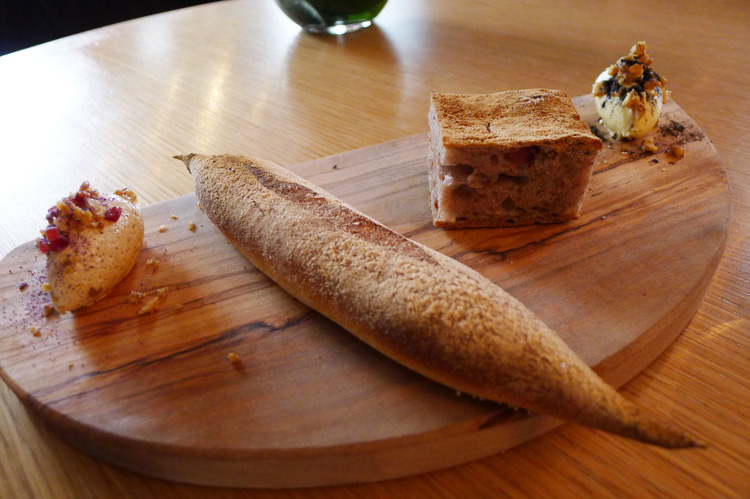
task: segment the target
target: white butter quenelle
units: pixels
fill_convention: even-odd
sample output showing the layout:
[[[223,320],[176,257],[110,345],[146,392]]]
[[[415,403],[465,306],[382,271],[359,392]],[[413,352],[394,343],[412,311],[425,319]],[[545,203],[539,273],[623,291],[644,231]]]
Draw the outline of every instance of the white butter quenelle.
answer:
[[[56,203],[47,213],[48,226],[42,231],[42,237],[37,240],[38,247],[47,257],[46,267],[49,290],[54,307],[61,313],[76,310],[94,303],[108,294],[130,271],[137,261],[144,235],[143,219],[136,206],[136,194],[128,189],[117,190],[114,194],[101,194],[85,181],[78,191]]]
[[[653,61],[647,54],[645,42],[638,42],[631,49],[630,54],[620,59],[614,64],[603,71],[596,80],[592,90],[601,121],[611,133],[614,138],[635,139],[643,136],[657,125],[664,101],[668,99],[668,93],[665,89],[666,80],[651,69]]]

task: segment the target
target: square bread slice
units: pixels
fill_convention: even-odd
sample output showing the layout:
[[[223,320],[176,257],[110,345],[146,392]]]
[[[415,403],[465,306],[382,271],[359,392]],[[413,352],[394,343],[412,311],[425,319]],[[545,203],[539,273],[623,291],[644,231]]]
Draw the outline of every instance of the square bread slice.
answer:
[[[430,112],[429,181],[434,226],[448,228],[495,227],[567,221],[578,218],[585,193],[590,181],[595,158],[603,144],[581,120],[569,97],[563,91],[543,89],[527,89],[488,94],[432,94]]]

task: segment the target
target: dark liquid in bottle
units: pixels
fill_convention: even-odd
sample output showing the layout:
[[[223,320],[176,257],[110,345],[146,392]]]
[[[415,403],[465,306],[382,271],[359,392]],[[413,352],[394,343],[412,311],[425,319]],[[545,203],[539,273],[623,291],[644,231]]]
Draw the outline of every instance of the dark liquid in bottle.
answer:
[[[382,10],[387,0],[275,0],[288,17],[301,26],[305,27],[318,26],[323,27],[338,24],[347,24],[370,20]]]

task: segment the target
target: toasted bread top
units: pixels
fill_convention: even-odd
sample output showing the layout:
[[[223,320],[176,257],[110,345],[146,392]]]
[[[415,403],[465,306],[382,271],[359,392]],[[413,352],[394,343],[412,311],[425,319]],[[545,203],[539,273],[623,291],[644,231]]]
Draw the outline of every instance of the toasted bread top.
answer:
[[[537,145],[564,145],[571,142],[584,143],[597,150],[602,147],[601,141],[581,119],[572,102],[565,92],[559,90],[539,89],[526,89],[487,94],[456,94],[440,93],[432,94],[431,112],[435,117],[438,135],[444,147],[521,147]]]

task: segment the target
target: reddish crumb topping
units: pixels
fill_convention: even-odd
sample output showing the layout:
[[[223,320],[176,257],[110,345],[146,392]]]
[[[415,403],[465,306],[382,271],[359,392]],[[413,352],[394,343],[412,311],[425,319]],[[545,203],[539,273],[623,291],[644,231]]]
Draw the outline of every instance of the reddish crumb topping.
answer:
[[[70,244],[70,231],[79,229],[83,227],[102,227],[105,222],[116,223],[122,214],[122,208],[115,206],[105,207],[106,199],[95,189],[91,188],[90,183],[85,180],[77,191],[58,202],[47,211],[46,218],[48,225],[41,233],[41,237],[37,240],[37,245],[42,253],[57,252],[64,250]],[[118,190],[114,193],[135,203],[137,199],[133,191],[126,188]]]

